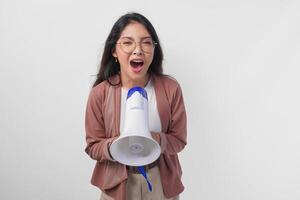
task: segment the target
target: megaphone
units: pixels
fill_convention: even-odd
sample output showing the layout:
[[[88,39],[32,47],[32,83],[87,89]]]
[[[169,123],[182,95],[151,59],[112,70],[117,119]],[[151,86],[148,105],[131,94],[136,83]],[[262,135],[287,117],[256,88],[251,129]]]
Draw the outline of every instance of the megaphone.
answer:
[[[159,144],[153,139],[149,130],[148,111],[148,103],[147,92],[143,88],[139,87],[134,87],[129,90],[127,94],[125,114],[124,127],[119,138],[114,141],[110,146],[110,152],[113,158],[117,161],[123,164],[130,166],[143,166],[149,164],[153,162],[160,156],[161,150]]]

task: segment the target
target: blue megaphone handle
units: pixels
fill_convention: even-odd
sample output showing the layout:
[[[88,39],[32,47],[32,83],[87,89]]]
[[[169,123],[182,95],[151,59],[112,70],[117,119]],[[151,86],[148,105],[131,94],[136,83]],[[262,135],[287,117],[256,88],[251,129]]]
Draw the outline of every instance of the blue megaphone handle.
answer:
[[[149,191],[152,192],[152,186],[149,180],[148,180],[146,172],[144,166],[140,166],[139,165],[138,170],[140,173],[140,175],[141,173],[147,182]]]

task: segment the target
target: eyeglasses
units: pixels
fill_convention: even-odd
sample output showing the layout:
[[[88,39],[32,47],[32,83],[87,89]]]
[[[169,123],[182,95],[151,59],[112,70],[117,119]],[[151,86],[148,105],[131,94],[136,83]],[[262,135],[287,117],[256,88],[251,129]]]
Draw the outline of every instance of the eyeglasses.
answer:
[[[136,42],[134,40],[127,38],[123,38],[125,39],[120,39],[120,41],[116,43],[120,45],[122,50],[126,53],[131,53],[136,49],[137,43],[141,44],[140,45],[141,50],[145,53],[152,53],[154,49],[157,44],[158,43],[154,42],[151,38],[145,38],[139,42]]]

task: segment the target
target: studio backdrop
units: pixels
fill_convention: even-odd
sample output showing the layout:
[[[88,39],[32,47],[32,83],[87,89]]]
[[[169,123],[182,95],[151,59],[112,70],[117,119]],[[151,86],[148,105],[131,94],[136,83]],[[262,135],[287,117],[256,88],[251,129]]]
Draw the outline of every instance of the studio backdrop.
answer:
[[[164,53],[164,72],[176,78],[182,87],[188,118],[188,145],[179,155],[182,166],[185,189],[181,196],[183,200],[199,199],[206,200],[300,200],[300,105],[300,78],[300,2],[295,0],[236,0],[168,1],[106,1],[46,0],[42,1],[0,0],[0,200],[95,200],[100,198],[100,191],[89,183],[95,162],[84,152],[85,141],[84,118],[87,98],[99,66],[99,62],[106,38],[114,22],[122,15],[130,11],[140,12],[152,22],[157,31]]]

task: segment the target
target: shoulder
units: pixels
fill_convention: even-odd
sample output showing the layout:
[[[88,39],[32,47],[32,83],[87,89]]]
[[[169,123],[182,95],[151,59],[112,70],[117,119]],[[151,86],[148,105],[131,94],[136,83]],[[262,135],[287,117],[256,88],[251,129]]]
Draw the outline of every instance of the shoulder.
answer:
[[[111,77],[110,76],[109,80],[105,80],[92,88],[91,90],[91,94],[98,96],[100,98],[105,98],[108,92],[109,88],[115,88],[121,86],[117,83],[119,83],[120,79],[118,75],[115,75]]]
[[[173,77],[169,75],[163,75],[161,76],[153,75],[154,80],[157,86],[159,87],[163,87],[166,91],[175,92],[178,90],[182,90],[180,88],[180,85],[178,81]]]
[[[90,102],[98,105],[99,106],[103,106],[108,92],[107,92],[110,86],[111,85],[107,82],[109,81],[104,81],[100,83],[92,88],[91,88],[89,96],[89,100]]]
[[[105,92],[109,86],[109,85],[108,81],[104,81],[95,86],[91,89],[91,94],[95,95],[96,96],[105,94]]]

